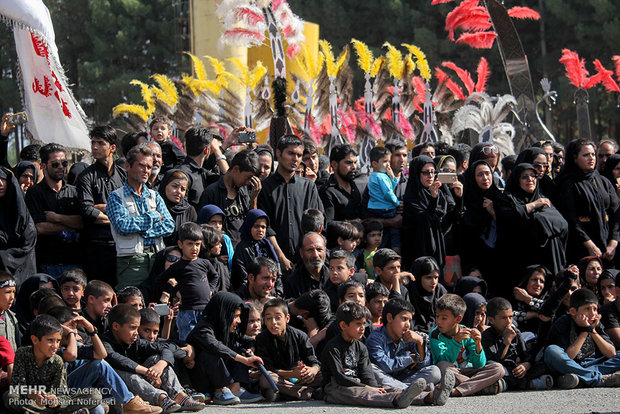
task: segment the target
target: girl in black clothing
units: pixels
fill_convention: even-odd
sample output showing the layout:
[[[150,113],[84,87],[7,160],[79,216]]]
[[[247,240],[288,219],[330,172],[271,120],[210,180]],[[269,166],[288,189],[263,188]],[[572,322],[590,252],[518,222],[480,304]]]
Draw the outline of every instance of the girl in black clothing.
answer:
[[[503,294],[509,295],[528,265],[541,264],[550,269],[554,275],[566,266],[566,257],[565,253],[568,234],[568,224],[549,199],[541,194],[537,170],[533,165],[525,163],[519,163],[515,168],[508,183],[505,195],[496,207],[496,212],[502,225],[502,246],[504,255],[510,255],[511,265],[507,271],[511,280]],[[537,147],[532,149],[542,151]],[[535,158],[544,156],[540,154]]]
[[[460,214],[460,209],[456,204],[449,190],[440,191],[443,184],[436,179],[437,167],[430,157],[423,155],[415,158],[410,165],[410,173],[404,197],[403,224],[403,251],[409,252],[403,259],[408,261],[403,263],[404,268],[410,267],[412,259],[422,256],[433,256],[442,270],[445,263],[445,245],[442,224],[443,220],[455,220],[454,216]],[[462,183],[456,182],[453,186],[457,199],[462,196]]]
[[[439,283],[440,268],[434,258],[429,256],[423,256],[415,260],[411,271],[415,278],[415,281],[407,285],[409,292],[409,298],[415,310],[411,330],[423,332],[428,334],[435,325],[435,316],[437,300],[447,292],[444,286]]]
[[[188,222],[196,222],[197,216],[196,210],[189,203],[186,197],[188,185],[188,178],[186,174],[180,170],[170,170],[164,176],[159,186],[159,192],[166,205],[167,208],[175,222],[175,229],[171,236],[163,238],[166,246],[175,246],[178,239],[178,230],[183,223]]]
[[[465,174],[465,182],[464,203],[465,209],[459,233],[461,237],[461,257],[463,269],[477,268],[487,283],[492,297],[501,285],[500,275],[495,272],[500,268],[496,246],[498,233],[495,210],[494,205],[501,200],[502,195],[495,184],[491,167],[486,161],[478,160],[469,166]]]
[[[595,170],[596,163],[595,146],[593,142],[586,140],[573,140],[566,147],[565,165],[557,179],[558,197],[558,208],[569,224],[569,233],[567,253],[568,262],[575,262],[580,258],[588,255],[600,257],[604,260],[611,261],[615,258],[619,237],[618,228],[620,221],[618,216],[620,212],[618,198],[615,188]]]
[[[518,156],[515,162],[515,166],[524,163],[530,164],[534,167],[539,188],[542,195],[554,201],[555,194],[555,185],[549,173],[550,169],[546,152],[541,148],[535,147],[531,147],[522,151]]]
[[[616,190],[617,195],[620,197],[620,154],[614,154],[606,160],[604,167],[602,171],[602,175],[609,180],[612,185]]]

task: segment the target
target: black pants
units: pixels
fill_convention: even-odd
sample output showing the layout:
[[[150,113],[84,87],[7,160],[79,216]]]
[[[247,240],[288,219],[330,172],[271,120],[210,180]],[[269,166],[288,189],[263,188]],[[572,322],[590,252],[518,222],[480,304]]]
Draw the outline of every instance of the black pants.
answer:
[[[202,351],[198,353],[196,364],[202,369],[203,377],[208,381],[204,384],[200,384],[200,391],[204,391],[203,387],[210,391],[224,387],[226,387],[235,382],[239,382],[242,384],[246,384],[250,382],[248,370],[247,366],[233,360],[225,360],[221,357],[217,355]],[[197,386],[198,384],[193,384]]]
[[[116,250],[115,246],[101,243],[87,242],[86,247],[86,259],[83,268],[89,280],[101,280],[113,286],[117,285],[116,276]]]

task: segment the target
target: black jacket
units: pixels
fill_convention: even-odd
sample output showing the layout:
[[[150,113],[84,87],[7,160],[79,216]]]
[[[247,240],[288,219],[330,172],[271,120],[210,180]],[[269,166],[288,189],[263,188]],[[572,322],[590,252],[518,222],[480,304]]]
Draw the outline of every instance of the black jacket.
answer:
[[[300,362],[308,366],[321,366],[306,333],[287,324],[284,342],[265,329],[256,337],[256,355],[262,357],[265,367],[269,370],[274,372],[277,370],[290,370],[296,368]]]

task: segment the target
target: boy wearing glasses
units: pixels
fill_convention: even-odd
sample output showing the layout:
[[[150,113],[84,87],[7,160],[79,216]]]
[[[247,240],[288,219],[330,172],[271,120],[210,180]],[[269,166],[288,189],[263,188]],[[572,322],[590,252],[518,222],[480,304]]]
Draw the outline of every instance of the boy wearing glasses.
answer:
[[[79,241],[79,235],[83,225],[77,191],[76,187],[65,183],[64,178],[68,165],[65,148],[59,144],[51,143],[40,148],[41,168],[44,173],[44,179],[39,183],[32,186],[26,196],[25,201],[35,223],[37,231],[36,257],[39,271],[46,273],[58,279],[65,270],[82,267],[82,253]]]

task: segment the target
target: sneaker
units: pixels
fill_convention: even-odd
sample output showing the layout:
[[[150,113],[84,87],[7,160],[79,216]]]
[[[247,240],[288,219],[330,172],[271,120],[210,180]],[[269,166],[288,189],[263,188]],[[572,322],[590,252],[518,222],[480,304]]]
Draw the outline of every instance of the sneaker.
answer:
[[[237,397],[238,397],[241,403],[246,404],[259,402],[264,400],[263,396],[259,394],[255,394],[248,391],[241,387],[239,391],[236,393],[232,393]]]
[[[577,387],[579,383],[579,379],[576,374],[569,373],[571,374],[565,374],[558,377],[558,387],[562,389],[572,389]]]
[[[219,405],[229,405],[240,404],[240,399],[231,392],[229,388],[225,387],[220,391],[215,392],[213,399],[213,403]]]
[[[203,410],[201,409],[207,408],[205,404],[194,400],[188,395],[185,396],[179,403],[182,409],[182,411],[189,411],[193,412]]]
[[[163,413],[172,413],[181,410],[182,407],[168,396],[167,396],[163,398],[159,404],[163,411]]]
[[[531,388],[535,390],[548,390],[552,388],[554,384],[552,375],[545,374],[535,379],[531,380]]]
[[[450,396],[455,384],[456,379],[454,373],[450,370],[446,370],[441,380],[440,386],[436,391],[434,396],[433,403],[434,405],[441,406],[445,405],[447,401]]]
[[[395,398],[393,402],[397,408],[405,408],[409,406],[413,401],[415,397],[422,393],[426,386],[426,382],[423,378],[419,378],[411,384],[406,389],[402,391],[400,395]]]
[[[135,396],[135,397],[123,406],[123,414],[158,414],[163,411],[161,407],[151,405],[143,400],[139,396]]]
[[[603,375],[600,384],[597,386],[604,387],[616,387],[620,386],[620,371],[619,371],[612,374]]]
[[[201,403],[204,403],[206,398],[204,394],[199,392],[192,388],[186,387],[185,389],[185,393],[190,396],[194,400]]]

